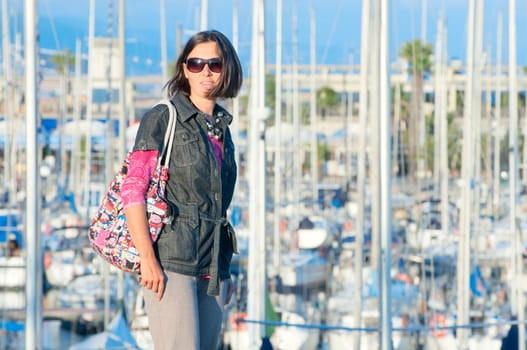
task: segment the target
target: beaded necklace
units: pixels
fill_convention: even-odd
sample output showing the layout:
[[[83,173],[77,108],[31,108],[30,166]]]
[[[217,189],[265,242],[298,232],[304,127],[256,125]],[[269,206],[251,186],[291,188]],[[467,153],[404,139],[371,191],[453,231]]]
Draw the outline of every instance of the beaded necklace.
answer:
[[[209,137],[213,137],[220,142],[223,138],[223,132],[220,126],[219,125],[220,119],[223,115],[223,112],[219,112],[215,117],[214,115],[214,122],[211,121],[208,116],[205,116],[205,120],[207,128],[207,133]]]

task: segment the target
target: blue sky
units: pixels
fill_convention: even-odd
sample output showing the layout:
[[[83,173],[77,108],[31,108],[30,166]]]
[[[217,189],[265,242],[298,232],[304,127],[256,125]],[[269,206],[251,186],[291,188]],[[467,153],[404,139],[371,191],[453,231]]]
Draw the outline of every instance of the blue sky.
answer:
[[[332,63],[337,64],[353,62],[358,63],[360,54],[361,0],[283,0],[283,58],[285,63],[292,62],[293,20],[296,8],[298,27],[298,53],[299,63],[308,63],[310,48],[309,9],[313,7],[316,19],[317,63]],[[126,0],[126,27],[128,66],[129,75],[160,72],[159,13],[159,1]],[[52,49],[74,48],[76,38],[83,40],[83,51],[86,53],[88,26],[89,0],[37,0],[39,9],[39,25],[42,47]],[[427,0],[426,39],[433,45],[439,13],[444,13],[448,30],[448,57],[464,60],[467,37],[466,26],[469,0]],[[222,31],[232,38],[233,28],[233,3],[238,2],[239,54],[243,61],[250,60],[251,20],[252,0],[209,0],[209,27]],[[421,19],[423,0],[392,0],[391,5],[391,30],[390,47],[392,60],[396,59],[401,46],[408,40],[421,38]],[[165,0],[166,6],[168,58],[173,59],[175,54],[176,28],[180,25],[185,32],[184,39],[199,26],[201,0]],[[501,41],[504,63],[507,58],[507,48],[508,0],[484,0],[484,47],[491,52],[492,63],[496,56],[496,36],[498,12],[503,14],[503,37]],[[266,1],[266,60],[274,64],[276,0]],[[96,0],[96,35],[102,36],[107,34],[108,0]],[[527,33],[527,0],[516,0],[517,33]],[[527,66],[527,37],[518,34],[518,64]],[[114,10],[116,13],[118,0],[114,0]]]

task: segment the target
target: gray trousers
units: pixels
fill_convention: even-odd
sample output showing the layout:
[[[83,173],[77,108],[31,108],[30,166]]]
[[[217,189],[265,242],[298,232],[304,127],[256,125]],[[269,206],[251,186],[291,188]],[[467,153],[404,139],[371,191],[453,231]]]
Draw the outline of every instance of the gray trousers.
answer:
[[[155,350],[216,350],[222,325],[223,313],[227,289],[224,280],[220,284],[220,292],[219,296],[214,297],[207,294],[209,280],[205,278],[199,278],[166,271],[167,279],[164,294],[160,301],[156,301],[156,293],[143,287],[145,306],[148,318],[150,331],[154,342]]]

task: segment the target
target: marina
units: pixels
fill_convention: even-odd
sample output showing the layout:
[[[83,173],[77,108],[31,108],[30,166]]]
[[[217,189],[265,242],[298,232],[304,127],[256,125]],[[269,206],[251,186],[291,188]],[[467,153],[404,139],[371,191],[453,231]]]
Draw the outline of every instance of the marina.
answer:
[[[236,292],[225,310],[219,350],[277,349],[282,350],[523,350],[525,346],[527,190],[527,72],[517,60],[526,45],[516,35],[524,25],[515,15],[527,5],[514,0],[489,4],[481,0],[467,0],[463,17],[465,32],[451,34],[446,16],[426,11],[441,6],[426,0],[411,5],[413,21],[421,21],[421,32],[403,43],[390,29],[395,4],[388,0],[366,0],[353,3],[360,47],[340,63],[325,63],[318,50],[316,21],[324,22],[310,2],[308,10],[294,2],[254,0],[246,3],[229,1],[230,23],[224,29],[240,51],[246,76],[241,96],[220,102],[235,116],[230,126],[236,148],[238,182],[228,218],[236,233],[238,248],[230,269]],[[2,0],[2,65],[0,107],[0,350],[39,349],[153,349],[139,278],[135,273],[124,273],[104,262],[90,247],[87,230],[112,177],[133,144],[141,115],[162,98],[162,89],[171,68],[167,56],[167,24],[162,21],[158,37],[161,72],[131,75],[126,29],[134,32],[124,13],[134,8],[123,0],[89,1],[87,38],[77,38],[74,51],[40,48],[34,26],[40,19],[37,1]],[[205,0],[189,3],[199,17],[193,28],[205,28],[220,23],[207,11],[218,4]],[[465,58],[450,57],[448,40],[459,40],[465,47]],[[108,33],[101,36],[96,15],[108,16]],[[178,43],[198,29],[178,28]],[[243,40],[243,17],[252,22],[249,37]],[[166,15],[170,0],[150,5]],[[434,21],[434,36],[426,34],[427,21]],[[21,16],[25,24],[23,41],[17,22]],[[308,35],[309,41],[299,46],[299,38]],[[491,36],[496,47],[485,47]]]

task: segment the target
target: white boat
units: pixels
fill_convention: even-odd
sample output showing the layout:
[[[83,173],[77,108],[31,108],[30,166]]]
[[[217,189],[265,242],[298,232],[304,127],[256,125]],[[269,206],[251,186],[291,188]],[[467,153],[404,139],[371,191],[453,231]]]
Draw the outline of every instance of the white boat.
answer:
[[[26,281],[26,273],[25,258],[21,256],[12,256],[8,257],[4,256],[0,256],[0,289],[15,289],[24,288]]]
[[[108,325],[108,329],[104,332],[93,335],[81,342],[70,347],[69,350],[94,350],[98,349],[102,350],[107,349],[140,349],[131,333],[126,319],[124,316],[122,310],[116,314],[112,322]]]
[[[92,259],[94,254],[89,247],[82,250],[69,249],[45,253],[45,270],[44,270],[47,282],[51,287],[60,288],[67,286],[74,278],[94,273],[96,266]]]
[[[321,256],[317,252],[311,251],[301,250],[297,252],[291,252],[282,256],[279,271],[282,286],[288,288],[302,288],[323,286],[326,282],[328,275],[329,268],[327,260]]]
[[[119,309],[121,303],[118,298],[119,276],[114,273],[109,273],[108,290],[105,290],[104,278],[102,274],[92,274],[76,277],[66,286],[59,289],[55,288],[50,290],[46,293],[46,311],[48,315],[54,315],[54,317],[65,321],[65,325],[69,325],[73,330],[79,334],[89,334],[100,331],[104,328],[105,306],[105,297],[109,294],[109,306],[110,316],[113,316]],[[124,276],[124,304],[129,305],[126,301],[135,298],[137,287],[137,283],[131,278]]]
[[[319,216],[308,216],[303,219],[300,223],[297,231],[298,243],[298,249],[316,249],[321,247],[325,245],[329,245],[332,238],[329,229],[327,220]]]
[[[300,314],[288,311],[281,311],[281,322],[287,324],[276,328],[271,337],[271,342],[273,345],[273,349],[280,350],[314,350],[318,349],[319,337],[319,330],[300,327],[312,322],[307,322],[305,318],[300,315]],[[301,326],[296,328],[295,325]]]
[[[146,312],[144,303],[143,290],[142,288],[138,288],[138,291],[136,297],[135,305],[131,318],[130,330],[132,335],[141,349],[146,350],[154,349],[153,340],[149,329],[149,325],[148,318]]]
[[[274,349],[279,350],[314,350],[318,349],[319,339],[319,330],[311,328],[303,327],[308,324],[319,323],[319,319],[312,319],[311,315],[309,319],[296,312],[283,310],[279,312],[280,316],[280,321],[283,325],[276,326],[269,339]],[[235,320],[239,317],[246,317],[245,313],[236,313],[230,317],[230,321],[227,325],[227,329],[224,332],[222,341],[225,348],[233,350],[242,350],[251,349],[249,342],[249,331],[247,325],[243,323],[236,324]]]
[[[24,309],[25,305],[25,292],[22,288],[18,290],[4,290],[0,291],[0,309],[4,311],[9,310],[20,310]]]

